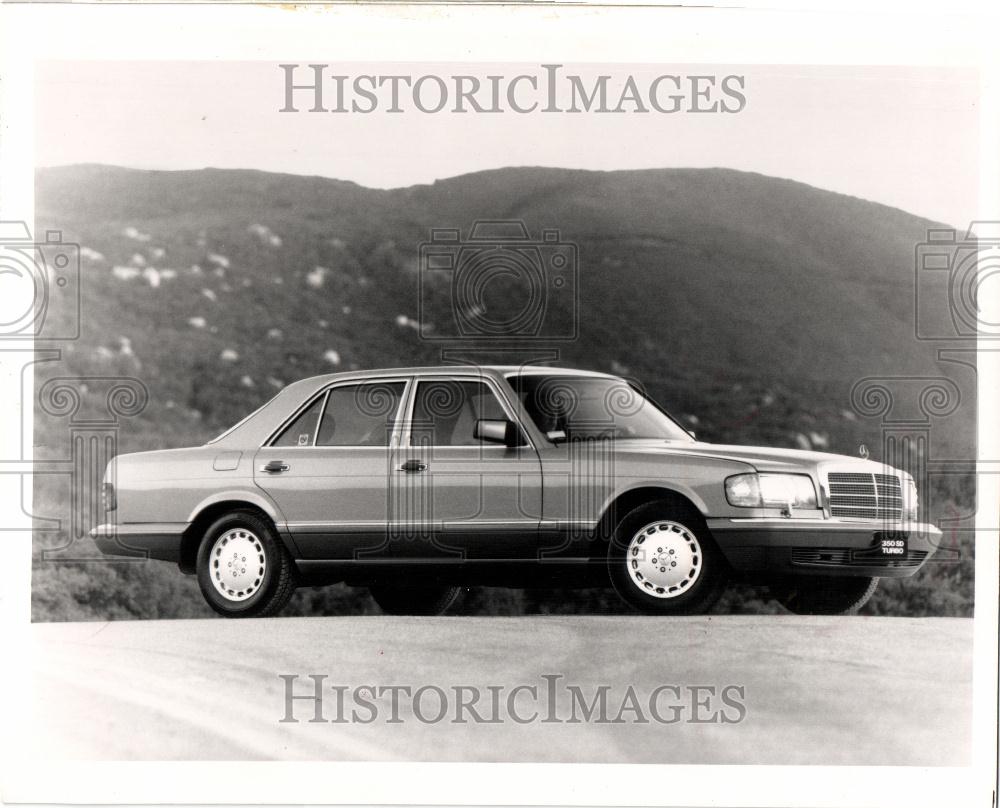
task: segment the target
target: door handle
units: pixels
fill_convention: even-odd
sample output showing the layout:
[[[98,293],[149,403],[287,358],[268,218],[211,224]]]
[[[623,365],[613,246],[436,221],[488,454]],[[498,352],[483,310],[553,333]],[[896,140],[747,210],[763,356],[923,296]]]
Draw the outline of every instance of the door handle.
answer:
[[[426,464],[416,459],[409,459],[400,466],[400,470],[409,473],[421,472],[427,469],[427,465]]]
[[[261,471],[269,473],[281,473],[289,470],[289,465],[280,460],[273,460],[260,467]]]

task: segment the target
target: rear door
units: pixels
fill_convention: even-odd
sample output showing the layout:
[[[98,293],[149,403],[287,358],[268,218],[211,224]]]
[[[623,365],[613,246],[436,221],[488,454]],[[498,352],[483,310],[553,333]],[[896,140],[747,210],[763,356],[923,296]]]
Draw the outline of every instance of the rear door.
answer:
[[[275,500],[287,521],[287,528],[304,559],[362,559],[386,554],[390,530],[395,520],[392,494],[394,450],[399,438],[400,420],[409,380],[405,377],[336,383],[304,403],[300,411],[255,455],[255,482]]]

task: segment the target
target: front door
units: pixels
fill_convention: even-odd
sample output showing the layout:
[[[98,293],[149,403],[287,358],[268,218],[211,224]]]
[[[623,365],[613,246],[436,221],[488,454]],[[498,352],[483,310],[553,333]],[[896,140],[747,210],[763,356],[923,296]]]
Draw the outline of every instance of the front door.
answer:
[[[450,561],[475,561],[531,559],[537,551],[537,533],[541,517],[542,481],[539,457],[520,428],[517,447],[486,442],[475,437],[476,422],[480,419],[517,420],[493,381],[484,377],[418,377],[394,465],[395,484],[399,532],[393,544],[393,555]]]

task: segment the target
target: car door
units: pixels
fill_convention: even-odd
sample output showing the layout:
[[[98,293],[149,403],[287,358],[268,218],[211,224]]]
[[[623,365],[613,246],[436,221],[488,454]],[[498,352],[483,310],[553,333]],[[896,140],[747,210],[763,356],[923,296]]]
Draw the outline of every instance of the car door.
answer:
[[[274,499],[286,520],[287,529],[304,559],[356,559],[381,555],[388,549],[388,535],[394,520],[392,494],[394,449],[398,441],[400,420],[409,379],[404,377],[336,383],[308,400],[271,441],[257,452],[254,465],[256,483]]]
[[[617,441],[599,438],[603,433],[615,429],[615,411],[634,405],[638,400],[631,396],[624,382],[615,382],[613,387],[591,390],[588,378],[530,372],[509,375],[506,380],[520,404],[526,420],[534,425],[538,434],[537,446],[544,477],[544,511],[539,540],[539,556],[544,559],[593,557],[595,528],[607,505],[620,485],[622,470],[617,467]]]
[[[477,419],[505,419],[517,422],[513,409],[492,378],[473,376],[416,377],[407,418],[394,465],[400,531],[393,544],[393,554],[414,557],[476,561],[527,559],[535,557],[542,502],[542,481],[539,457],[521,426],[517,447],[490,443],[473,437]]]

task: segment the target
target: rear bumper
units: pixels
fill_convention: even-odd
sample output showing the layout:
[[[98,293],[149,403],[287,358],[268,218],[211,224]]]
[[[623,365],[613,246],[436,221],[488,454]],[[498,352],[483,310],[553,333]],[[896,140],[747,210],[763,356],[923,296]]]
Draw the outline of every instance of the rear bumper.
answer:
[[[708,526],[731,566],[739,572],[752,573],[881,577],[906,577],[915,574],[931,556],[940,544],[941,531],[933,525],[873,522],[801,519],[724,519],[707,519]],[[906,536],[907,550],[905,555],[884,557],[876,550],[883,535]]]
[[[102,524],[91,530],[90,535],[101,552],[106,555],[140,558],[149,558],[179,563],[181,559],[181,549],[183,533],[188,524],[163,523],[145,523],[130,525]]]

